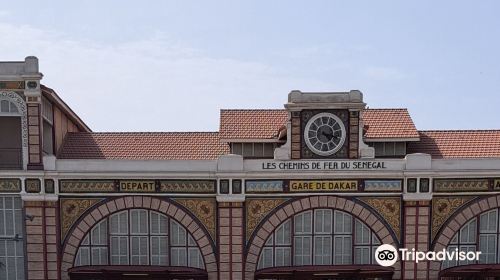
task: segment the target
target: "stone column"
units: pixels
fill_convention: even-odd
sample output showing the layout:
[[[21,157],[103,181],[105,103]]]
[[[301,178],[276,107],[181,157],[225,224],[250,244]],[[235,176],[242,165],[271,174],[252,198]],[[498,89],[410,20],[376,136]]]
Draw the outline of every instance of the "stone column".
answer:
[[[218,232],[219,272],[219,279],[232,280],[243,280],[243,219],[243,202],[219,202],[218,211],[219,228]]]
[[[404,232],[403,236],[404,240],[403,247],[408,249],[410,252],[413,248],[417,251],[421,251],[425,252],[429,251],[430,229],[429,231],[430,217],[430,205],[429,201],[404,201]],[[403,273],[404,279],[412,279],[425,280],[429,279],[429,263],[426,261],[422,261],[417,264],[415,261],[405,261],[403,265],[404,275]]]

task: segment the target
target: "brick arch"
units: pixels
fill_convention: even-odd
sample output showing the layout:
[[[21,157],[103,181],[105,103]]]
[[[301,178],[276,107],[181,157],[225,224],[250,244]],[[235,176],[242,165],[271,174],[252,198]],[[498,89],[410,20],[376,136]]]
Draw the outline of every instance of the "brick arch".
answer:
[[[460,208],[446,221],[437,235],[431,248],[434,251],[439,251],[446,248],[453,237],[468,221],[484,212],[495,209],[500,207],[500,195],[488,197],[479,199],[465,205]],[[441,262],[435,261],[430,263],[430,279],[438,279],[438,275],[441,269]]]
[[[181,206],[172,200],[165,198],[159,198],[144,196],[127,196],[108,199],[103,202],[96,205],[86,211],[68,233],[66,240],[62,248],[61,271],[62,279],[69,279],[68,270],[73,266],[78,248],[83,239],[93,226],[103,219],[115,213],[129,209],[139,208],[157,211],[166,215],[183,225],[196,241],[199,247],[204,260],[206,270],[208,273],[209,280],[217,280],[217,264],[215,250],[215,246],[209,235],[200,222]]]
[[[250,239],[248,243],[245,260],[245,279],[254,279],[254,274],[257,268],[258,259],[265,242],[273,231],[289,218],[304,211],[319,208],[326,208],[344,211],[361,220],[377,235],[383,244],[391,244],[398,248],[398,243],[394,233],[386,226],[386,222],[378,216],[374,210],[362,203],[352,200],[335,196],[313,196],[311,197],[301,198],[287,202],[271,213],[263,220]],[[395,278],[399,277],[401,268],[401,264],[399,260],[394,266],[395,270]]]

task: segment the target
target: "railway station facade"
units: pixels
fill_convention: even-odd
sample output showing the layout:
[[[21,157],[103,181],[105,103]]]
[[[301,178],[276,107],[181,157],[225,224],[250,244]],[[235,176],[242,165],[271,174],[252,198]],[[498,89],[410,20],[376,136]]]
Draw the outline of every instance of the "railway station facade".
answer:
[[[228,279],[495,279],[500,276],[500,130],[455,130],[421,131],[416,128],[408,111],[403,108],[379,109],[368,108],[360,91],[314,93],[290,91],[282,109],[229,109],[220,111],[220,126],[218,132],[93,132],[52,89],[43,85],[37,57],[27,57],[24,61],[0,62],[0,279]],[[472,261],[422,261],[400,260],[386,268],[375,261],[375,250],[382,244],[419,251],[481,251],[480,259]]]

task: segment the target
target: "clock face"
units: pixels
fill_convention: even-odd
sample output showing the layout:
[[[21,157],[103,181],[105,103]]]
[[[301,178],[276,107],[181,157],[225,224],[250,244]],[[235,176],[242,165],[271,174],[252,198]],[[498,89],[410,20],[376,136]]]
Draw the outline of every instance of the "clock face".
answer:
[[[341,148],[346,138],[346,132],[344,124],[336,115],[329,113],[319,113],[311,118],[307,123],[304,130],[304,136],[305,142],[309,149],[316,154],[323,156],[328,156],[333,154]]]

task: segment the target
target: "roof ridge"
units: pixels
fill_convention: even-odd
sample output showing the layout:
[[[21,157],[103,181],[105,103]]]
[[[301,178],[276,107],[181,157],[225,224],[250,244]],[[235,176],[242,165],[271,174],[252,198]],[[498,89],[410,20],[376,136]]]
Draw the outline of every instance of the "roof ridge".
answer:
[[[434,130],[430,129],[432,130],[418,130],[418,132],[500,132],[500,129],[451,129],[447,130],[443,129]]]
[[[362,110],[395,110],[393,111],[398,110],[404,110],[408,111],[408,108],[402,107],[398,108],[366,108]]]
[[[286,111],[286,109],[269,108],[261,109],[255,109],[257,108],[251,109],[246,109],[240,108],[238,109],[220,109],[220,111]]]
[[[90,134],[141,134],[189,134],[217,134],[220,132],[216,131],[148,131],[140,131],[134,132],[136,131],[131,131],[129,132],[69,132],[67,133],[81,134],[85,133]]]

